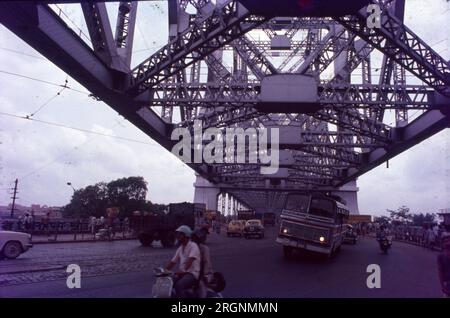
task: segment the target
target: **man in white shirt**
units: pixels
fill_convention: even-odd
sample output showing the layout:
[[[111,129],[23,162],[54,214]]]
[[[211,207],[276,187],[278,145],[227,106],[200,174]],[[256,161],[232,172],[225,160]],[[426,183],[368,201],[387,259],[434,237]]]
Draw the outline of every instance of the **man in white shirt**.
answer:
[[[177,239],[180,243],[180,245],[171,261],[166,265],[166,270],[171,270],[178,262],[179,266],[179,270],[175,273],[174,284],[175,291],[178,298],[188,298],[186,291],[196,285],[199,278],[200,270],[200,263],[201,257],[198,245],[190,240],[190,237],[193,231],[187,226],[182,224],[176,231]]]

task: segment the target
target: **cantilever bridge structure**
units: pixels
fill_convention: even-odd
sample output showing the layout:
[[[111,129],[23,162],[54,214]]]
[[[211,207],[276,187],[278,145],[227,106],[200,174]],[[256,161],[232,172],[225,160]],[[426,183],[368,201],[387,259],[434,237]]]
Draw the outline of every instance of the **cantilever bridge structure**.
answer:
[[[249,0],[167,0],[169,36],[167,44],[139,64],[131,66],[132,51],[139,1],[119,2],[116,27],[111,25],[104,1],[50,1],[10,1],[0,3],[0,22],[14,33],[157,142],[170,151],[177,141],[171,140],[171,132],[178,127],[193,129],[194,120],[201,120],[204,128],[279,128],[280,168],[275,174],[261,174],[261,163],[193,163],[188,165],[197,172],[194,201],[207,203],[207,209],[218,210],[254,209],[258,212],[278,212],[287,193],[293,191],[320,191],[338,194],[347,201],[352,213],[358,213],[356,179],[361,175],[444,129],[450,127],[450,65],[403,23],[405,0],[354,0],[344,1],[310,0],[259,1]],[[70,28],[53,7],[53,3],[80,3],[90,39],[86,40]],[[380,27],[371,27],[366,23],[371,13],[367,5],[377,4],[381,9]]]

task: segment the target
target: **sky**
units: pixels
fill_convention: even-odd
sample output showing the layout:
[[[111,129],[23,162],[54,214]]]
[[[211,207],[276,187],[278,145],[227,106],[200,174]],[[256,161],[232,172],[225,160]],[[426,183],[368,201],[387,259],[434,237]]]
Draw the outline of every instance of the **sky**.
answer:
[[[0,205],[8,205],[11,201],[10,194],[15,178],[19,179],[18,203],[24,205],[34,203],[61,207],[69,202],[74,190],[66,183],[70,181],[75,189],[95,183],[130,176],[143,176],[148,183],[148,199],[157,203],[193,201],[195,175],[193,171],[105,104],[89,97],[86,89],[79,84],[0,24]],[[450,132],[447,129],[389,161],[389,169],[384,163],[358,179],[358,198],[360,213],[379,215],[386,214],[386,209],[396,209],[403,205],[409,206],[412,212],[436,212],[441,209],[450,207]],[[450,60],[449,24],[450,6],[446,0],[408,0],[405,23],[447,60]],[[165,44],[167,38],[166,1],[140,3],[139,8],[132,63],[136,64]],[[76,26],[85,30],[82,18],[76,5],[59,5]],[[67,80],[68,89],[9,74],[13,73],[61,85]],[[111,24],[115,26],[114,15],[117,4],[108,4]],[[33,114],[34,122],[8,115],[24,116]]]

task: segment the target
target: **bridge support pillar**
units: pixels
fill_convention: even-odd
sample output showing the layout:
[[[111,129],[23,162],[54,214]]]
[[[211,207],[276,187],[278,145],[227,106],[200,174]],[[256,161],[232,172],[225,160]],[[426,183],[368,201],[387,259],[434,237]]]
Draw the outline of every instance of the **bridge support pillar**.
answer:
[[[206,204],[206,209],[209,210],[214,210],[214,211],[218,210],[218,196],[220,192],[220,188],[219,188],[205,179],[199,176],[196,176],[196,180],[194,184],[195,191],[194,192],[194,203],[201,203]]]
[[[337,191],[333,191],[332,194],[340,196],[343,199],[347,202],[347,205],[350,211],[350,214],[354,214],[359,215],[359,211],[357,197],[357,193],[359,189],[357,185],[356,181],[351,181],[338,189]]]

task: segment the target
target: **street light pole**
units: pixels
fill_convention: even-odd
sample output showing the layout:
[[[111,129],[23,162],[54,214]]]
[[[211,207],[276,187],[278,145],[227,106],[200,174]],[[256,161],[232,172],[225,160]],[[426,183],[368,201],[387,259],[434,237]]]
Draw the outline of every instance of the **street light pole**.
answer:
[[[75,188],[72,186],[71,182],[67,182],[67,186],[68,185],[72,188],[74,192],[76,192]]]

